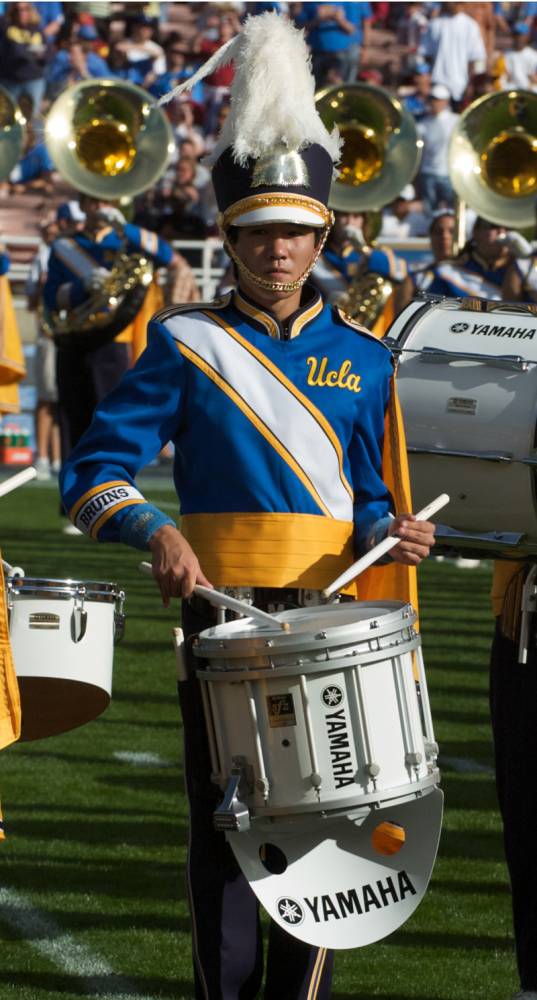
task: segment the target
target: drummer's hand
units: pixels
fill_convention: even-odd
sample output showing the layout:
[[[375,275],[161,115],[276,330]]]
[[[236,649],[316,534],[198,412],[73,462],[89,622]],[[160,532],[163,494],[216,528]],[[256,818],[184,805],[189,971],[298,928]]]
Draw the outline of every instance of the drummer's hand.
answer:
[[[179,530],[172,525],[166,523],[154,533],[148,542],[152,553],[152,568],[153,574],[161,593],[164,607],[169,607],[170,598],[175,597],[191,597],[195,583],[212,588],[212,584],[205,577],[200,567],[199,562],[191,547]]]
[[[435,544],[435,525],[428,521],[418,521],[413,514],[402,514],[392,520],[387,535],[397,535],[401,538],[401,542],[391,550],[391,555],[394,561],[408,565],[416,565],[429,555],[431,547]]]

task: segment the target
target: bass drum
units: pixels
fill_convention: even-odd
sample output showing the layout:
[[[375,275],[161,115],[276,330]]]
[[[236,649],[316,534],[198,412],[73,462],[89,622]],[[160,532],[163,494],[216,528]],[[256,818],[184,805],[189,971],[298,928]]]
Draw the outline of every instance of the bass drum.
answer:
[[[417,300],[404,309],[390,328],[386,339],[399,360],[398,387],[405,422],[414,506],[421,509],[436,489],[449,493],[451,501],[447,511],[448,524],[437,527],[437,544],[467,554],[519,557],[537,554],[536,445],[537,389],[537,317],[526,308],[506,303],[475,302],[469,299]]]

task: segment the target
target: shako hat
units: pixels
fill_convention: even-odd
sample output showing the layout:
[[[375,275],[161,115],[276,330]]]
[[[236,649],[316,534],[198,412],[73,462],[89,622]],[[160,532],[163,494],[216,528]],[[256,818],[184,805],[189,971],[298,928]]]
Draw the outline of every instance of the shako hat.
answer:
[[[188,89],[219,66],[234,62],[235,73],[231,89],[231,109],[214,149],[206,161],[211,166],[221,228],[267,223],[286,222],[317,227],[329,227],[333,218],[327,204],[335,163],[340,155],[341,139],[336,128],[329,134],[315,107],[315,86],[309,52],[302,32],[284,17],[273,12],[266,13],[248,17],[241,32],[219,49],[215,55],[190,78],[161,99],[160,103],[164,103]]]

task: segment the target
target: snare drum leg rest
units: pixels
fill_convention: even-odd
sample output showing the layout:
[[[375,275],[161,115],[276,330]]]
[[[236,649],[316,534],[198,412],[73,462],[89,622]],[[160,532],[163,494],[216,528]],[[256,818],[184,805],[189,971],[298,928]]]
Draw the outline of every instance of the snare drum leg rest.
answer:
[[[179,683],[179,697],[183,718],[185,748],[184,769],[190,808],[190,833],[187,878],[192,924],[195,995],[198,1000],[253,1000],[261,988],[263,965],[262,935],[256,898],[240,869],[223,833],[216,832],[213,827],[213,813],[221,797],[219,790],[210,782],[211,762],[199,683],[193,673],[204,662],[193,656],[190,639],[198,632],[214,624],[210,609],[206,619],[183,601],[183,625],[185,636],[185,661],[187,680]],[[268,955],[265,1000],[329,1000],[331,992],[332,955],[324,950],[309,946],[271,925]]]

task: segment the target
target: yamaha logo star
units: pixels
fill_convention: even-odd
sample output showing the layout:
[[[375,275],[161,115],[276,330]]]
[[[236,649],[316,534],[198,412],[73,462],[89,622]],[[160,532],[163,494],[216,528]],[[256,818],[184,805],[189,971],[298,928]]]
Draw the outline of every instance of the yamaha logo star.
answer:
[[[456,333],[463,333],[469,329],[470,324],[463,322],[457,322],[450,327],[450,331]]]
[[[284,897],[277,901],[278,912],[281,918],[289,925],[297,926],[303,922],[304,918],[304,912],[299,903],[288,897]]]
[[[337,685],[331,685],[323,689],[322,694],[322,702],[328,707],[333,707],[339,705],[343,699],[343,691]]]

